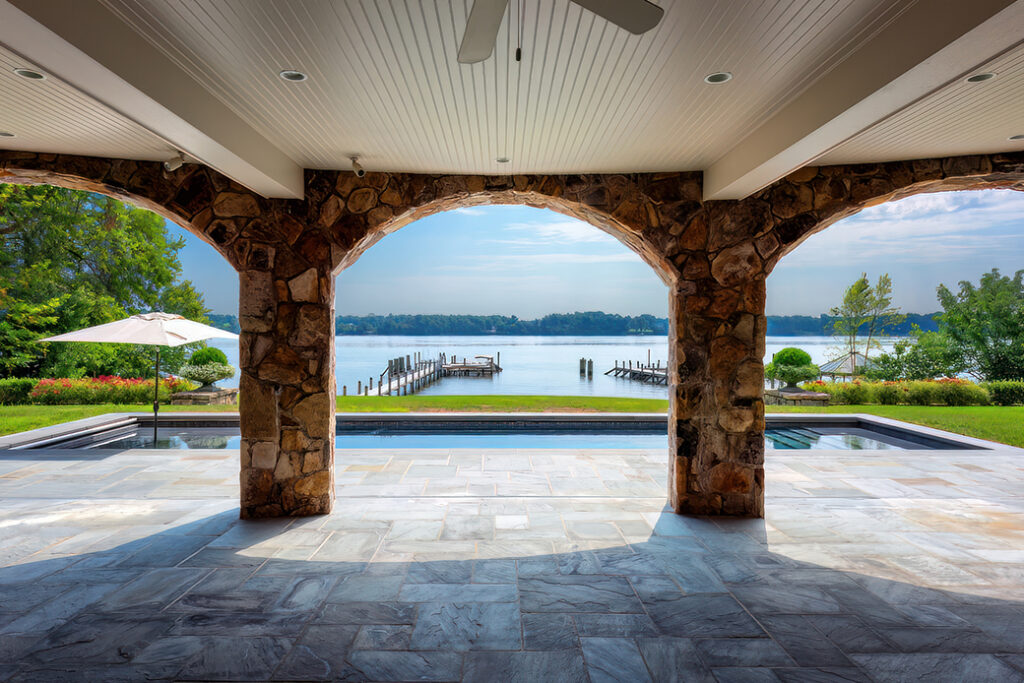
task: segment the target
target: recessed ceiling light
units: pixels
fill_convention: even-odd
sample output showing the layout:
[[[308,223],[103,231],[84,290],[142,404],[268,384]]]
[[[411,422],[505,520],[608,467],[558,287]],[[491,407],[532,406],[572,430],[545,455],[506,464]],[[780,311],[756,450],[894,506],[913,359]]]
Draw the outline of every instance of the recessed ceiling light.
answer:
[[[496,158],[496,162],[501,163],[507,163],[509,162],[509,158],[504,156],[502,156]]]
[[[982,73],[976,74],[966,78],[966,82],[971,83],[978,83],[986,81],[995,78],[996,74],[991,72]]]
[[[1009,140],[1016,141],[1020,141],[1024,140],[1024,134],[1017,134],[1019,135],[1014,135],[1009,137]]]
[[[705,83],[712,84],[720,84],[725,83],[731,80],[734,76],[729,72],[716,72],[708,75],[703,79]]]
[[[287,69],[281,71],[279,74],[282,79],[291,82],[300,82],[305,81],[309,78],[305,73],[295,70]]]
[[[0,137],[11,138],[15,137],[15,134],[13,133],[8,132],[0,131]]]
[[[34,80],[43,80],[47,77],[43,73],[27,68],[15,68],[13,70],[15,74],[27,79]]]

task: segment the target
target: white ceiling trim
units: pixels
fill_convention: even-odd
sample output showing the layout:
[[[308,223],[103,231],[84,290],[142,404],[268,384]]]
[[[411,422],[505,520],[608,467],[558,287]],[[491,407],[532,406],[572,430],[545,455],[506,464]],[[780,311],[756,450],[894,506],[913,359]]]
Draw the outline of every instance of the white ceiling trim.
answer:
[[[304,192],[303,169],[192,79],[102,5],[92,0],[0,0],[0,40],[6,47],[99,102],[154,133],[169,144],[266,197],[302,198]]]
[[[741,141],[704,172],[704,199],[741,199],[817,159],[839,145],[943,87],[948,86],[999,54],[1014,47],[1021,39],[1021,28],[1024,24],[1024,0],[930,0],[915,3],[840,64]]]

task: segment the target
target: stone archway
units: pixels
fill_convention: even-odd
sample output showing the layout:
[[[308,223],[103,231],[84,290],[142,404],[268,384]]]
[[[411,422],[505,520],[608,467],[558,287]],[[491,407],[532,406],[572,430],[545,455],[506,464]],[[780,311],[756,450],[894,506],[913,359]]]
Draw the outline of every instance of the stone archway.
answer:
[[[335,403],[333,333],[334,274],[389,231],[432,212],[480,201],[537,205],[572,215],[607,230],[643,256],[670,285],[669,503],[677,513],[763,516],[764,450],[763,360],[766,330],[765,279],[779,259],[811,234],[865,206],[921,192],[988,187],[1024,188],[1024,153],[852,166],[805,168],[743,200],[703,202],[698,173],[516,176],[449,176],[371,173],[360,179],[347,172],[307,171],[305,200],[267,200],[209,169],[191,165],[167,174],[159,163],[0,151],[0,182],[49,182],[113,195],[178,220],[216,247],[240,274],[241,454],[241,516],[246,517],[318,514],[332,507]]]

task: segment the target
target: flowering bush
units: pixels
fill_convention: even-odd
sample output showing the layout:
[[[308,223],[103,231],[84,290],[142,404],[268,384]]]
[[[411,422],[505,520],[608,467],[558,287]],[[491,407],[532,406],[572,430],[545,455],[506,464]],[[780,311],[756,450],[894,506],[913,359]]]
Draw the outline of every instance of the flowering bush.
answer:
[[[125,378],[114,376],[103,376],[94,378],[73,379],[63,378],[39,380],[28,395],[28,401],[35,404],[54,405],[85,404],[129,404],[148,403],[153,400],[154,380],[138,378]],[[191,388],[190,383],[181,379],[171,377],[161,381],[159,389],[159,401],[168,402],[171,393]]]
[[[990,401],[989,393],[985,388],[967,380],[955,378],[936,380],[895,381],[881,382],[862,382],[858,380],[850,382],[825,382],[821,381],[809,382],[802,385],[807,390],[826,393],[830,395],[830,404],[867,404],[872,402],[887,405],[905,404],[927,406],[936,404],[954,406],[988,405]]]
[[[982,385],[989,395],[992,403],[1003,406],[1018,405],[1024,405],[1024,381],[1020,380],[1001,380],[986,383]]]

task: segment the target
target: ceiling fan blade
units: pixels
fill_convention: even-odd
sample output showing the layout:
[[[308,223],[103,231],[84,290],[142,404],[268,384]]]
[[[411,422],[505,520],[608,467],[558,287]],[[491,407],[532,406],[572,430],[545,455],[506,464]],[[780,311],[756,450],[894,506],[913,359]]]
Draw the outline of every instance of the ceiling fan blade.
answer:
[[[660,21],[664,14],[664,9],[646,0],[572,0],[573,2],[630,32],[637,35],[644,33],[654,28]]]
[[[458,53],[458,62],[467,64],[479,62],[488,59],[493,52],[498,32],[506,11],[508,0],[475,0],[469,14],[465,31]]]

